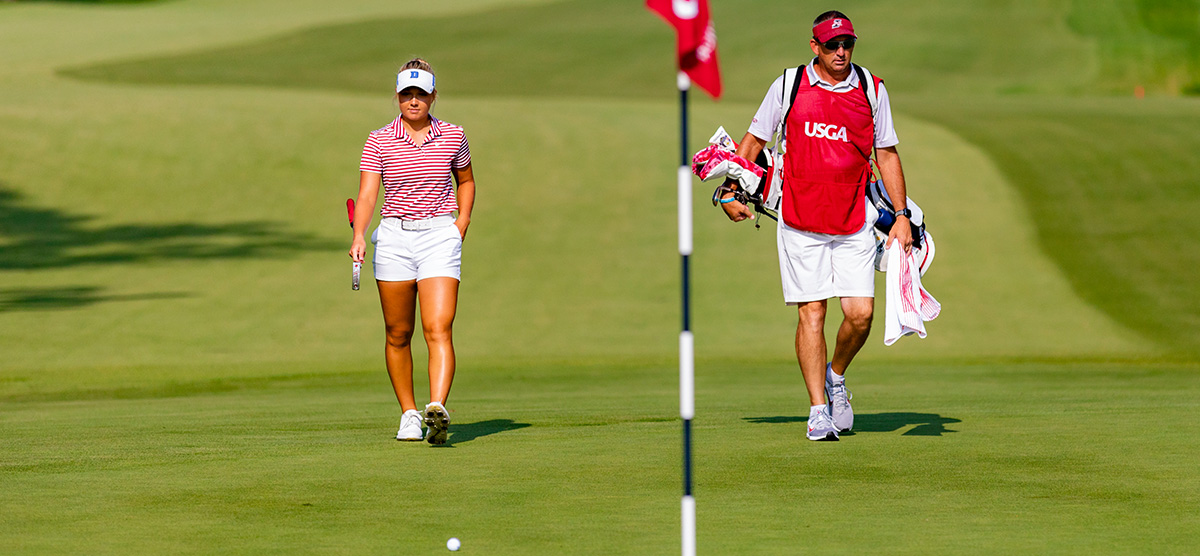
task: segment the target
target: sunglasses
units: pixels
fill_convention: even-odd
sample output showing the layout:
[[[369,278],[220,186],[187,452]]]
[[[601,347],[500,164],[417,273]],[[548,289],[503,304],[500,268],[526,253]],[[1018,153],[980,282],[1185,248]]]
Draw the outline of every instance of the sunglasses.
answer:
[[[835,51],[839,48],[843,48],[847,50],[853,49],[856,42],[856,38],[850,38],[839,41],[837,40],[832,40],[822,43],[821,43],[824,48],[831,51]]]

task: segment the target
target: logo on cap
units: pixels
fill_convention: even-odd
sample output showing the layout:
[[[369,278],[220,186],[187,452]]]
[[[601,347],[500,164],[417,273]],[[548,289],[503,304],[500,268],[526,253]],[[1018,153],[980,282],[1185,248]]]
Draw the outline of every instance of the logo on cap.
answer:
[[[411,71],[410,73],[410,77],[411,79],[415,79],[418,78],[419,74],[418,71]]]
[[[840,19],[833,19],[832,29],[836,29],[841,27],[842,25],[842,20]]]

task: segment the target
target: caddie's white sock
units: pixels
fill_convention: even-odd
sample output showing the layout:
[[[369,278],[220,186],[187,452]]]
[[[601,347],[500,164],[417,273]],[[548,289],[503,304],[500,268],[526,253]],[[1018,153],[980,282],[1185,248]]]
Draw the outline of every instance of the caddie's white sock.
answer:
[[[827,404],[821,404],[819,405],[814,405],[810,406],[810,419],[819,413],[827,412]]]
[[[831,367],[827,367],[827,381],[834,384],[842,383],[844,380],[844,375],[839,375],[833,372]]]

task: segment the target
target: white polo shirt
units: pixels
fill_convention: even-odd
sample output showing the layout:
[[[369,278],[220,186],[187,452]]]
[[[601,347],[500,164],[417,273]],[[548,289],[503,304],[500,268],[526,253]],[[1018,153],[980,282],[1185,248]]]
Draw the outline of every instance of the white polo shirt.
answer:
[[[782,75],[773,82],[748,128],[749,133],[764,141],[770,141],[775,133],[782,117],[784,78]],[[894,128],[888,94],[882,81],[878,89],[878,105],[874,119],[875,129],[874,145],[877,149],[898,145],[899,141]],[[831,84],[821,79],[813,68],[816,57],[805,68],[811,86],[819,86],[826,90],[837,93],[846,93],[859,88],[859,79],[856,72],[851,71],[847,79],[835,84]]]

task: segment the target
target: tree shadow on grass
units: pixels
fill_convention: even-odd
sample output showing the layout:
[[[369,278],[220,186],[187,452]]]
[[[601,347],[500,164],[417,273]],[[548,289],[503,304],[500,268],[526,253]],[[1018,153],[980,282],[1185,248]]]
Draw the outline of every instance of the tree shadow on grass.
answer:
[[[285,229],[278,222],[256,221],[217,224],[181,223],[155,224],[123,224],[107,226],[86,226],[94,217],[69,213],[61,209],[28,207],[22,202],[19,192],[0,188],[0,271],[57,269],[88,265],[114,265],[159,260],[281,257],[301,252],[338,247],[333,242]]]
[[[189,294],[178,292],[162,292],[137,294],[107,295],[101,293],[100,288],[93,286],[74,286],[61,288],[26,288],[0,289],[0,313],[21,310],[30,311],[67,309],[91,305],[102,302],[168,299],[189,297]]]
[[[449,432],[446,444],[434,447],[452,447],[457,444],[468,442],[480,437],[530,427],[529,423],[518,423],[508,419],[493,419],[472,423],[466,423],[462,424],[452,423]]]
[[[337,248],[340,244],[285,229],[280,223],[258,221],[212,224],[193,223],[89,225],[95,217],[69,213],[62,209],[31,207],[24,203],[19,192],[4,188],[0,183],[0,272],[48,270],[79,267],[89,265],[124,265],[160,260],[202,260],[286,257],[302,252]],[[0,290],[0,311],[68,309],[104,302],[174,298],[188,296],[183,292],[166,292],[120,295],[106,294],[99,286],[73,285],[59,288],[33,288]]]
[[[842,436],[849,436],[858,433],[881,432],[894,432],[913,425],[913,427],[901,434],[907,436],[940,436],[958,431],[946,429],[945,424],[960,423],[959,419],[928,413],[900,412],[864,414],[855,414],[853,430],[842,434]],[[807,417],[795,416],[776,416],[772,417],[749,417],[742,419],[755,424],[778,424],[807,422]]]

